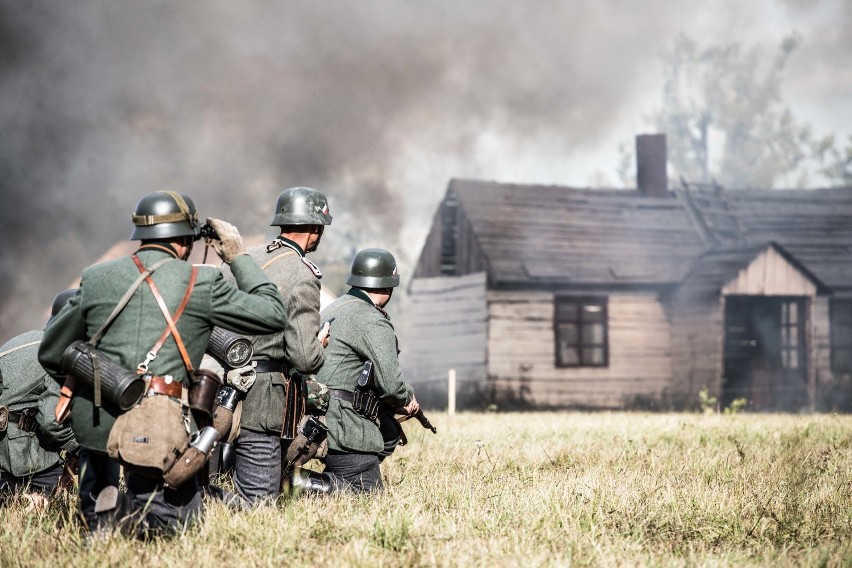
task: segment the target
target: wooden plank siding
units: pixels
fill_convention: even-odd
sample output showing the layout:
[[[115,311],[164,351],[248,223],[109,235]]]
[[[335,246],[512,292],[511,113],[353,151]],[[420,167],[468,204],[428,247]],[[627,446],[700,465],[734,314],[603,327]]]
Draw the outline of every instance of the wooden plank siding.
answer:
[[[508,396],[527,404],[546,407],[573,407],[622,408],[641,400],[656,399],[669,386],[672,372],[671,363],[670,330],[665,311],[654,294],[612,294],[608,295],[609,366],[600,368],[557,368],[555,364],[554,311],[554,294],[549,292],[507,292],[489,290],[488,295],[488,370],[489,382],[499,396]]]
[[[485,274],[482,272],[464,276],[450,276],[412,279],[410,290],[410,304],[405,311],[409,338],[400,355],[403,371],[407,379],[414,387],[420,401],[434,407],[446,405],[448,369],[455,368],[457,375],[457,388],[460,405],[473,404],[470,398],[475,397],[480,405],[486,376],[486,339],[487,327]]]
[[[756,257],[750,264],[742,269],[737,276],[722,288],[722,295],[781,296],[815,296],[818,288],[814,282],[784,258],[775,248],[770,246]]]
[[[667,396],[675,406],[682,407],[694,406],[698,400],[698,393],[705,387],[711,395],[719,396],[722,389],[724,335],[723,325],[724,315],[723,301],[720,297],[712,298],[700,304],[685,302],[676,295],[671,309],[672,357],[672,382]]]

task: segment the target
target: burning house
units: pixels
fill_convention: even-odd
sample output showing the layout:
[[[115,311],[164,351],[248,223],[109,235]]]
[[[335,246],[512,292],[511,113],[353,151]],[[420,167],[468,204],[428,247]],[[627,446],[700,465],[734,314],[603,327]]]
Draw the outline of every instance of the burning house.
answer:
[[[594,408],[679,407],[695,405],[703,388],[723,405],[745,398],[752,410],[849,410],[852,373],[852,191],[848,188],[803,190],[733,190],[685,183],[671,192],[667,185],[665,139],[661,134],[637,137],[638,188],[634,190],[585,189],[452,179],[434,218],[410,285],[409,325],[415,330],[403,356],[408,375],[419,380],[418,397],[438,403],[446,399],[446,371],[456,369],[459,400],[477,407],[491,401],[540,408]]]

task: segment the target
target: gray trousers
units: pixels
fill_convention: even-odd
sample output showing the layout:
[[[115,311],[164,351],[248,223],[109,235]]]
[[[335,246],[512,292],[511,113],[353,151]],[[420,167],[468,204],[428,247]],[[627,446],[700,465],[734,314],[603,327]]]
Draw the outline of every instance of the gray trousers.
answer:
[[[238,495],[253,505],[276,499],[280,495],[281,481],[281,438],[276,434],[269,434],[254,432],[243,428],[235,442],[235,468],[233,474],[234,485]]]
[[[175,534],[187,526],[202,512],[202,493],[197,477],[177,488],[165,488],[162,481],[144,477],[128,472],[126,476],[127,494],[131,511],[130,518],[138,538]]]
[[[95,506],[97,497],[101,490],[108,486],[118,486],[120,477],[120,467],[117,461],[104,454],[81,447],[78,454],[79,460],[78,464],[79,470],[78,478],[79,492],[79,508],[89,530],[96,531],[99,527],[101,521],[95,513]]]
[[[358,493],[367,493],[382,490],[383,486],[380,469],[380,460],[378,456],[373,454],[351,453],[330,450],[325,459],[326,466],[323,473],[328,474],[332,479],[334,491],[349,490]]]
[[[61,462],[59,464],[40,472],[27,476],[16,477],[9,473],[4,471],[0,471],[0,495],[6,495],[23,491],[49,496],[55,490],[63,471],[63,466]]]

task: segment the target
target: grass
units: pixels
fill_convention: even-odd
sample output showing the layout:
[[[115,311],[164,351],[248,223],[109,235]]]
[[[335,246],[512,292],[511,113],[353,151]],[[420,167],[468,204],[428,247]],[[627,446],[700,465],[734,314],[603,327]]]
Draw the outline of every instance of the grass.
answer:
[[[87,547],[73,519],[69,501],[55,501],[45,513],[33,514],[16,504],[4,510],[0,530],[0,566],[126,566],[130,565],[257,566],[574,566],[672,565],[721,566],[852,566],[852,416],[720,415],[601,413],[430,415],[439,430],[437,437],[412,422],[406,424],[410,445],[398,449],[383,467],[387,491],[372,497],[346,495],[283,501],[277,506],[236,514],[215,503],[208,507],[201,522],[175,538],[142,543],[117,536]]]

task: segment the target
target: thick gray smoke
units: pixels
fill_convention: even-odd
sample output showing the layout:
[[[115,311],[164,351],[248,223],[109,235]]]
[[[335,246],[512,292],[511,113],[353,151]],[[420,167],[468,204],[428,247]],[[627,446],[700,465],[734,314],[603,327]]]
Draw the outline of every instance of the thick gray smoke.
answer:
[[[130,234],[129,214],[140,195],[166,187],[191,194],[202,214],[231,219],[244,233],[264,232],[276,194],[290,185],[310,185],[327,191],[336,220],[327,237],[328,252],[381,244],[412,260],[430,219],[450,177],[459,175],[495,177],[479,157],[485,133],[508,147],[541,148],[544,153],[569,155],[578,148],[599,145],[621,106],[660,75],[656,58],[693,15],[689,7],[663,0],[547,3],[489,2],[52,2],[0,2],[0,338],[43,324],[42,316],[52,297],[115,242]]]

